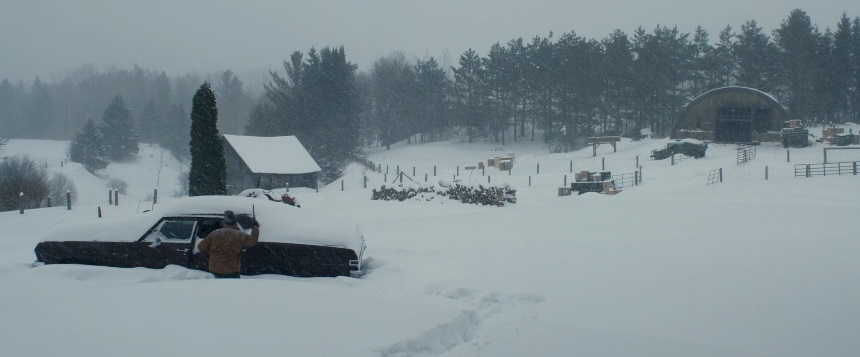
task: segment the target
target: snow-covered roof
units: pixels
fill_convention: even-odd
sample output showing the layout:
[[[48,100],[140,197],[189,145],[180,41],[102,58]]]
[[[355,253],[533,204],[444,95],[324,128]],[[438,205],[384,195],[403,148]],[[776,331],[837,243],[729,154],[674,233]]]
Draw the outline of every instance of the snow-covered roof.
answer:
[[[42,238],[43,241],[136,241],[162,217],[171,216],[202,215],[222,216],[224,211],[231,210],[238,214],[254,215],[260,223],[260,241],[329,246],[352,249],[360,256],[364,245],[364,239],[358,227],[355,223],[306,211],[287,204],[245,197],[229,196],[199,196],[179,199],[175,201],[155,206],[153,211],[119,219],[99,218],[68,223]]]
[[[301,174],[321,171],[322,170],[295,136],[261,137],[251,136],[223,135],[224,139],[231,145],[253,173],[274,174]]]

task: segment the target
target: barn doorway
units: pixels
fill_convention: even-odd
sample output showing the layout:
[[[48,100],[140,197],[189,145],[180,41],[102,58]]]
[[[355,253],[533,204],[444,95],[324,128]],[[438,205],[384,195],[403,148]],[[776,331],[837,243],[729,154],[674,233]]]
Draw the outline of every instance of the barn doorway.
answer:
[[[724,107],[718,109],[715,125],[714,140],[717,142],[751,142],[753,129],[753,110],[750,108],[740,108]]]

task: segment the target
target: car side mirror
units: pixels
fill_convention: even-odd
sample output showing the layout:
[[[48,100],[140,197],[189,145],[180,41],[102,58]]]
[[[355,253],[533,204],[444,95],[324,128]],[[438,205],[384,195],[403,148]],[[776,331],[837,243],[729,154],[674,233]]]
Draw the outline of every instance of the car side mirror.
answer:
[[[162,242],[160,237],[156,237],[153,243],[151,244],[150,245],[151,248],[154,248],[161,244]]]

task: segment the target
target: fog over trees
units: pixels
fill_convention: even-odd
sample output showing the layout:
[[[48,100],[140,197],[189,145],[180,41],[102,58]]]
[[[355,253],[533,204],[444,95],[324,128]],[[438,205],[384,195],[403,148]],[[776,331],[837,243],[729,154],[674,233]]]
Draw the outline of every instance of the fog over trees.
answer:
[[[617,30],[599,39],[584,38],[572,31],[528,38],[499,39],[485,55],[471,49],[459,55],[448,67],[444,58],[416,58],[398,51],[378,58],[366,73],[349,61],[349,48],[286,49],[295,51],[263,88],[248,88],[231,69],[206,75],[188,74],[170,78],[162,71],[141,68],[100,70],[88,65],[51,82],[37,76],[29,83],[0,80],[0,137],[68,140],[84,129],[88,120],[98,121],[115,98],[122,97],[142,143],[158,143],[181,157],[188,157],[191,97],[204,81],[210,81],[217,100],[219,133],[265,136],[296,135],[324,170],[324,181],[336,177],[342,164],[358,154],[359,147],[456,139],[497,143],[525,140],[543,140],[552,151],[565,151],[583,146],[587,137],[597,135],[638,135],[639,129],[651,128],[656,135],[667,135],[683,107],[695,97],[711,89],[732,85],[756,88],[771,94],[789,110],[791,117],[810,123],[860,121],[860,18],[846,14],[821,30],[803,10],[795,9],[774,29],[763,29],[754,19],[711,35],[701,27],[685,32],[675,27],[639,28],[630,34]]]

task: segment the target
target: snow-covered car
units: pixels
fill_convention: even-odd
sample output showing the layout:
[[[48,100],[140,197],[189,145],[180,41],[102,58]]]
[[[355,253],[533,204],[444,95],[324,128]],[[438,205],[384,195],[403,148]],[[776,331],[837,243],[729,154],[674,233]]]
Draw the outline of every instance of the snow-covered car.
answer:
[[[208,271],[208,254],[198,250],[197,244],[211,232],[220,227],[224,211],[231,210],[238,215],[240,228],[249,229],[254,217],[260,224],[259,244],[245,249],[242,256],[241,275],[278,274],[303,277],[353,276],[361,274],[361,261],[366,246],[361,232],[355,224],[339,219],[310,213],[305,210],[281,203],[231,196],[202,196],[180,199],[147,212],[123,219],[107,220],[103,218],[85,222],[73,222],[44,237],[34,250],[39,264],[82,264],[118,267],[142,267],[160,269],[170,264]]]

